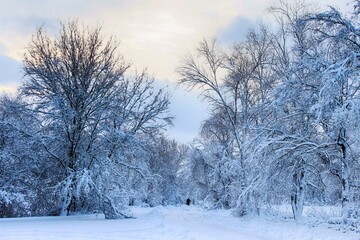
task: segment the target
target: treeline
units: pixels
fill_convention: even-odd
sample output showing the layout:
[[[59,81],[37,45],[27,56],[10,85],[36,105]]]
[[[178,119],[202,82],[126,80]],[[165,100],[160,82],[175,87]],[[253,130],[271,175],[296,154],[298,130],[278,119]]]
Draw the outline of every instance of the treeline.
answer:
[[[180,78],[179,83],[201,91],[200,96],[212,106],[211,116],[202,124],[200,137],[189,152],[189,180],[194,198],[204,201],[210,207],[219,208],[233,208],[241,216],[251,213],[258,213],[275,204],[291,203],[295,220],[301,220],[304,205],[341,205],[343,221],[359,219],[360,197],[359,131],[360,127],[360,27],[359,23],[360,1],[356,0],[354,6],[354,11],[350,14],[346,15],[331,7],[325,12],[311,11],[310,6],[301,1],[280,1],[268,10],[277,20],[277,30],[272,32],[264,23],[249,31],[244,41],[234,43],[230,50],[225,48],[215,39],[201,41],[195,52],[185,57],[178,71]]]

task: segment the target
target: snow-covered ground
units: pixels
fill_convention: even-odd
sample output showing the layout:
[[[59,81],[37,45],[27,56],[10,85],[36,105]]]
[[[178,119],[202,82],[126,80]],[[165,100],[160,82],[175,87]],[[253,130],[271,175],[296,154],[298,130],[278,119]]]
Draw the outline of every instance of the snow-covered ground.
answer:
[[[94,215],[63,217],[43,217],[8,219],[0,219],[0,240],[26,240],[30,239],[43,240],[68,240],[73,239],[80,240],[84,239],[111,240],[139,239],[158,240],[164,239],[175,240],[180,239],[209,240],[214,239],[229,240],[233,239],[242,240],[335,240],[360,240],[360,234],[349,232],[345,233],[322,226],[312,227],[308,225],[298,225],[291,221],[286,222],[282,221],[276,221],[270,222],[262,218],[248,218],[248,219],[233,217],[230,211],[221,210],[215,211],[208,211],[195,206],[181,206],[173,207],[139,208],[133,208],[135,218],[123,220],[105,220],[102,215]]]

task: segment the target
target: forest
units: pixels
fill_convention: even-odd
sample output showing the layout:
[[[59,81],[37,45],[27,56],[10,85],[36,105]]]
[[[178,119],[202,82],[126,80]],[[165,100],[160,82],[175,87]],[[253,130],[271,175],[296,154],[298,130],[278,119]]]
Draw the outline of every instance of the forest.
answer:
[[[352,13],[344,13],[332,7],[323,13],[300,1],[279,1],[267,10],[276,20],[276,27],[261,23],[255,28],[249,29],[245,39],[234,43],[229,48],[215,38],[204,38],[190,54],[184,55],[176,71],[178,84],[199,94],[200,98],[211,106],[210,117],[203,122],[197,138],[190,144],[182,144],[165,136],[165,132],[173,123],[174,117],[170,111],[171,97],[166,87],[159,88],[154,77],[146,71],[134,71],[132,66],[120,52],[119,43],[114,37],[103,35],[101,27],[84,26],[77,20],[62,21],[57,36],[50,35],[44,27],[39,27],[34,33],[23,57],[22,68],[25,75],[16,95],[0,95],[0,217],[53,216],[103,212],[108,219],[131,218],[130,206],[150,206],[184,204],[187,197],[194,203],[210,209],[231,209],[239,217],[264,213],[276,205],[287,204],[291,206],[294,220],[302,220],[304,206],[341,206],[341,223],[360,230],[360,0],[355,0]]]

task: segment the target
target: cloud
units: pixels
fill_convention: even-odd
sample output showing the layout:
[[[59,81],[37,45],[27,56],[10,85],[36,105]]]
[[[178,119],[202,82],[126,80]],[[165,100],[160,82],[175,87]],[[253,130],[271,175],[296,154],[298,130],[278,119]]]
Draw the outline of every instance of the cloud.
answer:
[[[92,0],[77,0],[69,1],[51,0],[47,1],[37,0],[32,1],[14,0],[3,3],[0,11],[1,33],[7,32],[0,36],[0,40],[8,49],[7,55],[20,60],[24,49],[36,27],[44,24],[52,35],[52,29],[58,28],[57,21],[75,18],[84,24],[92,26],[103,25],[104,35],[115,35],[120,41],[125,57],[141,68],[148,67],[150,72],[161,78],[170,78],[173,74],[179,59],[185,53],[194,49],[199,41],[204,37],[212,37],[223,26],[239,13],[236,3],[240,0],[219,1],[215,0],[200,0],[196,1],[188,0],[179,1],[157,0],[106,0],[102,1]]]
[[[18,16],[1,16],[0,19],[1,24],[0,27],[0,32],[2,33],[0,36],[0,45],[2,45],[2,49],[1,53],[19,61],[21,60],[24,52],[27,45],[30,41],[32,36],[35,32],[38,27],[44,26],[46,30],[49,34],[54,35],[58,32],[59,21],[55,19],[51,18],[45,18],[37,16],[33,14],[32,15]]]
[[[2,44],[0,44],[0,55],[5,53],[6,49],[4,45]]]
[[[4,55],[0,54],[0,91],[15,91],[18,86],[19,86],[22,76],[21,69],[21,63],[11,58]]]
[[[217,35],[218,39],[223,43],[228,45],[237,42],[245,40],[245,38],[249,30],[249,29],[253,28],[256,24],[257,23],[250,19],[243,16],[237,16],[230,24],[220,30]]]
[[[174,121],[174,125],[167,130],[166,135],[171,138],[175,139],[182,143],[188,143],[197,137],[200,127],[203,121],[207,119],[209,115],[209,111],[210,107],[208,103],[198,98],[198,93],[195,89],[191,92],[187,91],[184,86],[177,86],[174,82],[167,80],[161,81],[156,81],[157,86],[162,87],[167,85],[167,89],[171,94],[171,100],[170,111],[175,117]]]
[[[10,33],[14,35],[26,35],[30,34],[31,35],[35,30],[38,27],[45,25],[47,29],[53,30],[57,28],[58,22],[56,19],[45,18],[34,15],[31,15],[27,16],[12,16],[4,17],[0,18],[2,23],[0,26],[0,31]]]

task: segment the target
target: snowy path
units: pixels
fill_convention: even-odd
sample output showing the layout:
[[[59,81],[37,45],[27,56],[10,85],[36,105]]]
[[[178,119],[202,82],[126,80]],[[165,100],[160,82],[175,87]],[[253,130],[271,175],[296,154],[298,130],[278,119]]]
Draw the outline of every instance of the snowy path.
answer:
[[[146,239],[150,240],[154,239],[159,240],[163,239],[176,240],[209,240],[216,239],[229,240],[233,239],[244,240],[323,240],[360,240],[360,237],[355,234],[351,233],[346,234],[329,229],[323,228],[310,228],[306,226],[298,226],[294,223],[288,223],[278,222],[272,223],[259,219],[246,220],[237,218],[231,216],[229,211],[208,211],[195,207],[182,206],[178,207],[133,208],[136,219],[118,220],[104,220],[102,216],[96,216],[50,217],[30,218],[8,219],[0,219],[0,239],[3,240],[68,240],[73,239],[79,240],[86,239],[109,240]]]

